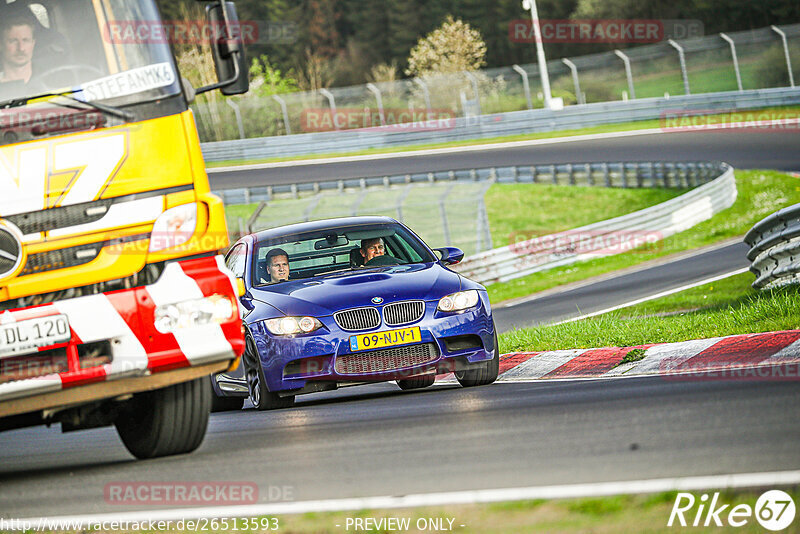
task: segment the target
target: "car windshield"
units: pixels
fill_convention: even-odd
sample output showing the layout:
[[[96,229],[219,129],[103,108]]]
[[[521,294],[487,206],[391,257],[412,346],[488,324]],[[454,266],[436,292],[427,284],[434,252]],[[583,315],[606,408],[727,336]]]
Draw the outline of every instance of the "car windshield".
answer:
[[[18,141],[19,133],[15,130],[27,128],[32,119],[52,116],[67,116],[75,123],[79,118],[91,128],[98,121],[74,116],[75,109],[85,111],[73,101],[66,110],[63,99],[47,97],[56,94],[68,94],[75,100],[87,102],[103,102],[108,106],[121,106],[153,102],[180,93],[180,85],[168,43],[164,39],[142,38],[141,29],[160,25],[158,12],[153,1],[113,0],[61,0],[55,2],[16,0],[12,2],[0,1],[0,128],[2,140]]]
[[[322,229],[316,231],[269,238],[257,243],[253,259],[252,277],[254,286],[272,284],[288,280],[312,278],[337,272],[387,266],[434,262],[436,259],[418,237],[400,224],[387,223]],[[288,269],[284,268],[287,258]]]

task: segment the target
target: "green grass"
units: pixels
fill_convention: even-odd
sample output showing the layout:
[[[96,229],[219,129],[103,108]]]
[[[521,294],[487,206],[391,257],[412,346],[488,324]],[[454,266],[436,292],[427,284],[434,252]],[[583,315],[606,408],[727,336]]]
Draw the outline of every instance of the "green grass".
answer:
[[[710,219],[692,228],[661,241],[654,247],[596,259],[529,275],[509,282],[493,284],[488,287],[490,298],[493,303],[528,295],[560,285],[582,280],[599,275],[634,266],[672,254],[698,248],[743,235],[758,221],[783,207],[800,203],[800,179],[775,171],[749,170],[735,172],[738,193],[737,199],[732,207],[719,213]]]
[[[498,184],[491,187],[485,198],[494,248],[538,236],[560,232],[629,213],[661,203],[686,192],[678,189],[616,189],[596,187],[547,185],[543,184]]]
[[[607,133],[632,131],[658,128],[662,127],[661,120],[646,120],[630,122],[601,125],[585,128],[504,136],[466,141],[456,141],[440,143],[418,144],[399,147],[367,149],[358,151],[315,154],[247,160],[230,160],[214,162],[207,162],[207,168],[213,168],[285,161],[293,161],[380,154],[385,154],[441,148],[476,146],[496,143],[555,138]],[[793,106],[761,109],[765,112],[798,112],[800,108]],[[708,117],[724,118],[726,115],[715,114]],[[662,91],[659,96],[664,96]]]
[[[424,518],[443,518],[444,526],[448,526],[446,519],[452,519],[453,531],[459,533],[516,534],[522,532],[530,532],[614,534],[622,532],[632,532],[648,534],[669,534],[677,531],[698,532],[734,532],[748,534],[765,532],[754,517],[750,517],[745,525],[737,528],[725,527],[702,528],[682,527],[676,521],[673,527],[667,526],[677,494],[674,490],[652,494],[611,496],[603,498],[586,498],[551,500],[514,501],[498,503],[444,506],[350,512],[332,512],[278,516],[279,532],[327,534],[347,532],[347,520],[357,518],[381,519],[388,518],[408,520],[410,524],[409,532],[435,532],[417,530],[417,520]],[[762,491],[750,490],[724,490],[720,492],[717,507],[728,505],[719,518],[726,526],[728,513],[735,505],[744,504],[753,509]],[[691,526],[702,494],[714,495],[715,490],[689,491],[696,499],[696,505],[683,516]],[[800,491],[796,486],[779,488],[788,493],[796,503],[800,501]],[[787,534],[798,533],[798,519],[782,532]],[[370,530],[367,532],[398,532],[383,530]],[[351,522],[349,532],[356,531]]]
[[[591,348],[617,346],[621,347],[670,342],[748,333],[800,329],[800,287],[794,286],[768,291],[756,291],[749,286],[754,279],[752,273],[744,273],[708,285],[695,288],[670,296],[588,319],[561,324],[523,329],[501,334],[500,343],[502,352]]]

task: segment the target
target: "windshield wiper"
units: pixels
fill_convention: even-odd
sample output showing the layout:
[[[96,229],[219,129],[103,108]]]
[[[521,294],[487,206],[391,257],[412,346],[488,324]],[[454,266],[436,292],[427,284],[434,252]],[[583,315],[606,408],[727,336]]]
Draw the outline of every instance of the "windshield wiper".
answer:
[[[7,109],[24,106],[33,100],[50,97],[61,97],[76,103],[81,104],[129,122],[134,119],[134,115],[127,111],[118,108],[95,102],[80,100],[71,95],[82,89],[72,89],[65,91],[44,93],[28,97],[13,99],[8,100],[0,103],[0,109]],[[52,102],[65,107],[64,103]]]

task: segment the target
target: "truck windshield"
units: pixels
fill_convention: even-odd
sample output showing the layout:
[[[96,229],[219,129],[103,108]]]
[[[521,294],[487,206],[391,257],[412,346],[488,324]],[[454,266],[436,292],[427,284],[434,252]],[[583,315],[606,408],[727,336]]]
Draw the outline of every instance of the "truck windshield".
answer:
[[[75,99],[118,107],[154,101],[180,92],[180,85],[168,43],[161,28],[159,13],[152,0],[11,0],[0,0],[0,108],[36,106],[36,96],[51,93],[70,93]],[[0,120],[0,130],[5,127]]]

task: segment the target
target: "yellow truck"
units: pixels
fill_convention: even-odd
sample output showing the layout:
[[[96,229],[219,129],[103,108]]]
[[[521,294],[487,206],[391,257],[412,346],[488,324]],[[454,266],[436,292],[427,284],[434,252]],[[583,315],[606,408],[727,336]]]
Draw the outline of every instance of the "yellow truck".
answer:
[[[186,23],[210,45],[220,82],[195,90],[178,72],[170,41],[175,32],[161,19],[154,0],[16,0],[0,2],[0,330],[0,430],[60,422],[62,432],[115,425],[126,448],[139,459],[191,452],[203,441],[212,401],[209,375],[236,367],[243,348],[237,284],[218,253],[229,244],[222,203],[210,190],[190,104],[196,93],[218,89],[228,96],[248,91],[246,61],[235,8],[232,2],[206,1],[206,20]]]

